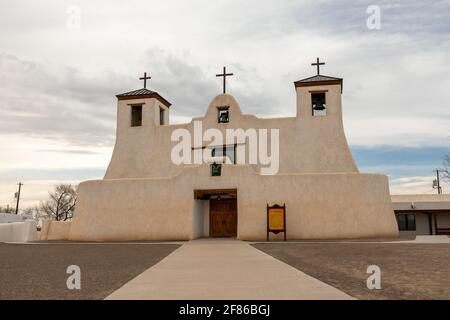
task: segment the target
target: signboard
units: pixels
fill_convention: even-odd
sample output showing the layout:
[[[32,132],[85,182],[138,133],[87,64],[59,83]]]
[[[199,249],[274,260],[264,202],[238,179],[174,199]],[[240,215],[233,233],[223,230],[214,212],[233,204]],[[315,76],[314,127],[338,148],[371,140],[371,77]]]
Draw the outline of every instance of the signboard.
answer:
[[[282,208],[269,208],[269,230],[274,231],[284,231],[285,228],[284,223],[284,209]]]
[[[267,241],[269,241],[269,233],[272,232],[276,234],[280,232],[284,232],[284,239],[286,242],[286,208],[285,204],[282,206],[278,205],[270,206],[267,203]]]

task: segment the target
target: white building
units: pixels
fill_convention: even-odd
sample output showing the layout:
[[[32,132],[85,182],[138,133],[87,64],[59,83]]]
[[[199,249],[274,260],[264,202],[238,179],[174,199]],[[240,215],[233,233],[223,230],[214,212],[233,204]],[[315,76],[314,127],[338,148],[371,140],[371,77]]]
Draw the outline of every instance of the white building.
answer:
[[[342,116],[343,79],[318,74],[295,82],[294,88],[297,99],[295,117],[263,119],[243,113],[234,97],[226,93],[219,94],[210,103],[204,116],[185,124],[170,124],[170,109],[183,106],[173,106],[158,93],[144,88],[117,95],[117,126],[116,143],[110,164],[103,180],[87,181],[80,184],[78,201],[72,222],[63,224],[54,221],[47,230],[48,238],[78,240],[186,240],[201,237],[230,236],[245,240],[266,240],[267,222],[267,205],[286,204],[287,239],[307,239],[381,237],[398,236],[398,230],[389,193],[388,179],[385,175],[360,173],[349,149],[344,132]],[[218,141],[207,134],[213,132],[224,137],[230,132],[241,130],[245,133],[244,140]],[[258,132],[258,162],[252,162],[252,151],[253,132]],[[176,133],[188,134],[192,148],[180,148],[181,138]],[[206,150],[216,163],[194,160]],[[194,162],[174,162],[174,155],[181,154]]]
[[[421,195],[391,195],[393,206],[399,226],[400,234],[405,235],[450,235],[450,194],[425,194]]]

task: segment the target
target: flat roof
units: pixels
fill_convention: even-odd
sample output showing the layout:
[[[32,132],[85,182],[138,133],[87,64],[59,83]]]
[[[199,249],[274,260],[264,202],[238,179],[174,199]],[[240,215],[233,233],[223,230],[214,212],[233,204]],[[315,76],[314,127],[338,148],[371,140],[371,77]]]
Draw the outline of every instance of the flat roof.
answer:
[[[407,195],[391,195],[391,199],[393,204],[394,211],[450,211],[450,194],[409,194]]]

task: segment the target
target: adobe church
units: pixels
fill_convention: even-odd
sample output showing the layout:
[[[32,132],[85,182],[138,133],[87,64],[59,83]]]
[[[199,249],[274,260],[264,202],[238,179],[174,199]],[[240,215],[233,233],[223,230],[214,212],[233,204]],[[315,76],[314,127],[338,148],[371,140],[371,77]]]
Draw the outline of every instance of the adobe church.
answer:
[[[223,77],[223,93],[216,96],[210,103],[205,115],[185,124],[170,124],[170,113],[173,107],[167,99],[147,88],[147,76],[143,75],[144,88],[117,95],[117,126],[116,141],[111,161],[103,180],[87,181],[80,184],[79,195],[73,220],[66,224],[65,239],[86,241],[153,240],[188,240],[203,237],[235,237],[242,240],[265,240],[267,229],[267,207],[276,204],[285,205],[287,239],[327,239],[398,236],[398,229],[389,192],[388,178],[384,175],[360,173],[349,149],[344,132],[342,117],[342,105],[343,79],[321,75],[319,69],[322,64],[317,59],[317,75],[294,82],[296,98],[296,117],[262,118],[242,113],[236,98],[226,92],[226,70],[218,76]],[[173,151],[180,142],[173,139],[173,132],[179,128],[195,139],[195,123],[201,123],[202,130],[213,129],[225,136],[227,129],[278,131],[278,162],[275,173],[265,174],[261,171],[268,165],[260,163],[241,163],[237,162],[239,146],[250,147],[248,140],[232,142],[228,141],[215,145],[202,141],[200,146],[194,142],[189,152],[195,153],[197,149],[210,151],[216,160],[222,158],[223,162],[177,163],[173,162]],[[274,153],[270,140],[267,154]],[[279,233],[270,238],[281,238]],[[247,153],[245,159],[252,158]]]

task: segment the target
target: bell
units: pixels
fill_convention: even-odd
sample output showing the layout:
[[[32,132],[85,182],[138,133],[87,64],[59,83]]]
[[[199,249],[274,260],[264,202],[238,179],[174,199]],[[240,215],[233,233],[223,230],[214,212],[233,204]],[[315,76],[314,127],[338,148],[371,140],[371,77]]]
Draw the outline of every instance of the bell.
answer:
[[[313,109],[316,110],[320,111],[325,110],[325,106],[322,104],[318,104],[314,105]]]
[[[219,120],[221,123],[228,122],[228,114],[226,113],[222,113],[220,116]]]

